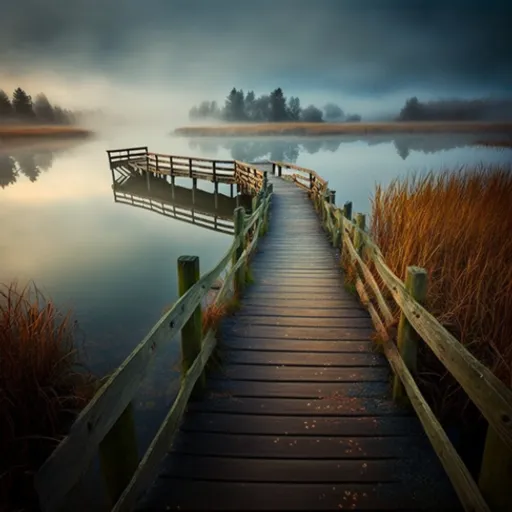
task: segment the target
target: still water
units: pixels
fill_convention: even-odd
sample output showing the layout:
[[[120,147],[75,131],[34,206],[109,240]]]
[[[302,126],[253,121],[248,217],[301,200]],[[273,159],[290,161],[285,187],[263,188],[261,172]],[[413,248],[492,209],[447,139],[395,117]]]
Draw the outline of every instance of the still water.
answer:
[[[87,366],[101,377],[119,365],[177,296],[176,281],[176,260],[181,255],[199,255],[202,272],[212,268],[228,248],[231,239],[229,235],[209,230],[128,205],[114,202],[112,179],[105,150],[109,149],[147,145],[150,151],[182,155],[253,161],[268,158],[289,161],[318,171],[337,192],[336,199],[339,205],[351,199],[355,211],[369,212],[371,195],[376,182],[386,185],[393,179],[413,172],[458,167],[468,164],[511,163],[512,151],[471,147],[472,137],[448,136],[419,136],[351,138],[269,139],[189,139],[172,137],[161,131],[142,130],[100,134],[88,141],[51,143],[19,147],[0,146],[0,283],[8,283],[15,279],[22,285],[31,280],[63,309],[71,309],[78,324],[77,338],[83,345]],[[165,353],[161,353],[136,400],[137,425],[141,451],[146,448],[175,395],[178,383],[179,340],[174,340]],[[227,194],[229,187],[225,186],[219,191]],[[210,184],[199,184],[207,191]]]

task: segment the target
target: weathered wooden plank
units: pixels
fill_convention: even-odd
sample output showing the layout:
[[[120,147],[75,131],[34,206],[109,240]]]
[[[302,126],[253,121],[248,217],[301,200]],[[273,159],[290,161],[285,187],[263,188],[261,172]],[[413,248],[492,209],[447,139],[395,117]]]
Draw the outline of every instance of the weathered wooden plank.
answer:
[[[297,399],[259,398],[247,397],[234,399],[230,397],[210,397],[205,400],[189,403],[188,411],[199,412],[243,414],[249,415],[254,414],[260,416],[264,415],[279,416],[298,416],[315,418],[319,416],[326,417],[356,416],[360,417],[367,416],[411,416],[413,413],[410,408],[400,406],[388,399],[374,398],[347,397],[339,395],[335,398],[313,399]]]
[[[230,364],[223,366],[221,370],[217,371],[213,371],[209,374],[211,379],[231,379],[239,381],[296,382],[387,382],[389,378],[389,372],[387,368],[363,367],[351,367],[323,368],[301,367],[258,365],[242,365]]]
[[[274,339],[256,338],[243,338],[224,335],[221,339],[220,345],[226,349],[233,350],[256,351],[276,351],[281,352],[283,351],[305,353],[364,353],[372,351],[375,345],[374,343],[368,340],[340,340],[336,341],[328,340],[294,340],[282,339],[277,341]]]
[[[276,351],[222,351],[222,361],[226,363],[247,364],[300,366],[323,367],[331,367],[335,368],[342,367],[367,366],[387,366],[386,358],[381,354],[373,353],[345,353],[319,352],[301,353],[285,351],[278,351],[280,344],[276,347]]]
[[[227,318],[223,324],[227,326],[234,326],[242,328],[248,328],[253,327],[257,330],[261,326],[267,326],[303,328],[313,327],[322,329],[331,328],[372,328],[371,320],[369,315],[363,311],[357,311],[358,315],[344,315],[319,318],[298,316],[260,316],[237,314]]]
[[[360,306],[351,295],[332,298],[313,300],[308,297],[298,296],[295,294],[286,298],[281,298],[275,295],[267,297],[262,294],[254,294],[250,291],[243,296],[242,306],[242,310],[249,310],[253,308],[267,308],[277,311],[281,311],[306,309],[315,312],[325,311],[329,315],[331,310],[360,308]]]
[[[312,382],[307,383],[295,382],[265,382],[235,381],[227,379],[225,380],[212,380],[209,384],[209,390],[218,393],[236,397],[301,398],[323,398],[344,395],[350,397],[385,397],[389,396],[389,384],[386,382],[378,382],[350,383],[342,382],[338,383]]]
[[[404,464],[398,459],[373,460],[369,459],[359,460],[346,459],[332,460],[293,460],[209,457],[198,455],[189,455],[176,453],[171,457],[167,459],[161,477],[193,478],[214,481],[271,482],[316,482],[343,483],[368,482],[383,483],[400,481],[400,473],[404,471]]]
[[[285,436],[234,435],[219,433],[190,432],[185,435],[177,436],[172,448],[173,453],[193,455],[240,457],[247,458],[302,459],[382,459],[405,458],[413,452],[418,442],[418,438],[409,436],[385,437],[376,438],[372,437],[317,437]]]
[[[294,321],[302,318],[315,319],[317,324],[329,319],[348,318],[368,318],[368,312],[355,303],[352,304],[348,303],[343,307],[335,307],[327,309],[319,308],[297,308],[289,307],[257,306],[243,305],[239,311],[235,314],[234,318],[239,318],[243,320],[248,320],[254,317],[267,319],[275,317],[279,320],[282,316]]]
[[[181,428],[182,432],[216,432],[228,434],[253,434],[257,435],[335,437],[343,436],[376,437],[393,437],[407,435],[421,435],[422,431],[417,419],[413,416],[363,416],[315,417],[252,415],[222,413],[190,412],[185,418]]]
[[[295,300],[308,298],[311,304],[317,303],[319,301],[346,300],[354,301],[354,297],[349,292],[342,288],[338,289],[329,288],[322,293],[322,289],[316,288],[308,288],[296,287],[284,289],[272,287],[267,285],[263,286],[256,283],[245,292],[242,298],[242,303],[252,303],[253,298],[267,298],[269,302],[276,300]]]
[[[155,512],[163,510],[300,510],[308,511],[315,510],[365,510],[374,511],[425,510],[429,508],[438,511],[454,512],[453,504],[435,500],[437,496],[433,492],[426,496],[403,492],[403,483],[391,483],[379,485],[355,483],[334,485],[319,483],[315,484],[214,482],[165,478],[158,481],[157,486],[159,499],[153,501],[149,500],[137,510],[141,512]]]
[[[238,324],[224,326],[222,332],[233,335],[240,336],[281,339],[328,340],[364,340],[368,339],[373,335],[374,331],[372,327],[364,326],[328,327],[303,327],[281,326],[267,326],[261,325],[252,327]]]

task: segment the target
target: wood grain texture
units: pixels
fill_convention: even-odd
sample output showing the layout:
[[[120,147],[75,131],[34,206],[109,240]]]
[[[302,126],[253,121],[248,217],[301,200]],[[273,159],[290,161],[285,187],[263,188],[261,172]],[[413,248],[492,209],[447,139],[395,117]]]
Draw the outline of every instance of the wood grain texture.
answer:
[[[218,357],[220,364],[209,372],[207,382],[208,393],[203,400],[190,403],[179,432],[162,467],[162,472],[139,505],[141,511],[176,509],[299,510],[339,509],[396,510],[457,510],[457,498],[432,449],[418,419],[410,410],[393,403],[390,394],[390,373],[387,361],[371,341],[374,331],[369,314],[352,294],[345,289],[336,251],[329,243],[307,194],[293,183],[270,177],[274,192],[268,233],[261,241],[251,263],[255,283],[243,291],[240,310],[221,324]]]

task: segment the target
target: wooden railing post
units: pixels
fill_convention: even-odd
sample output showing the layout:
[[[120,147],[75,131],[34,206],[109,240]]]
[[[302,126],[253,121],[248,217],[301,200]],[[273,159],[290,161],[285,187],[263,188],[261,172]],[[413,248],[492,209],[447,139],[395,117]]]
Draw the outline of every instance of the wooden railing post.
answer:
[[[355,230],[354,241],[354,247],[361,257],[364,244],[364,239],[361,231],[364,231],[366,226],[366,216],[361,213],[356,214],[356,225],[358,229]]]
[[[311,173],[309,173],[309,179],[310,183],[309,186],[310,190],[312,190],[314,185],[314,175]]]
[[[99,444],[99,451],[101,472],[105,482],[107,494],[112,508],[130,481],[138,465],[139,461],[133,409],[131,401],[110,430]]]
[[[199,304],[183,327],[181,333],[181,342],[182,360],[181,375],[183,379],[201,350],[202,342],[202,313],[201,304]],[[200,279],[200,266],[199,257],[195,256],[182,256],[178,258],[178,289],[180,298]],[[197,382],[192,396],[197,397],[204,390],[205,382],[205,375],[203,371]]]
[[[274,163],[272,163],[272,174],[275,175],[276,173],[276,164]]]
[[[487,429],[487,433],[480,471],[478,484],[484,498],[493,512],[508,512],[512,510],[512,494],[511,490],[512,476],[512,452],[505,444],[499,436],[494,428],[489,425]]]
[[[243,207],[237,207],[234,212],[234,235],[240,242],[233,255],[233,266],[237,263],[245,250],[246,242],[244,234],[245,224],[245,211]],[[235,296],[239,297],[244,288],[246,273],[246,266],[244,261],[235,274],[234,280]],[[258,198],[257,206],[259,206],[259,196]]]
[[[333,205],[335,205],[335,201],[336,191],[332,190],[330,192],[330,200],[329,202]]]
[[[342,215],[341,211],[337,209],[334,214],[335,221],[334,230],[332,241],[333,247],[340,247],[340,255],[342,251],[343,239],[342,235],[343,225]]]
[[[417,370],[417,356],[419,336],[409,322],[403,312],[401,312],[398,329],[397,340],[397,346],[402,358],[410,372],[414,375]],[[407,268],[407,272],[405,280],[405,286],[406,290],[420,305],[424,305],[427,294],[427,270],[417,267],[412,266]],[[406,394],[399,376],[395,374],[393,386],[393,398],[396,400],[404,399]]]
[[[352,202],[346,202],[343,207],[343,213],[344,217],[348,219],[348,220],[352,220]]]
[[[278,165],[278,177],[281,177],[282,175],[282,166],[280,165]]]

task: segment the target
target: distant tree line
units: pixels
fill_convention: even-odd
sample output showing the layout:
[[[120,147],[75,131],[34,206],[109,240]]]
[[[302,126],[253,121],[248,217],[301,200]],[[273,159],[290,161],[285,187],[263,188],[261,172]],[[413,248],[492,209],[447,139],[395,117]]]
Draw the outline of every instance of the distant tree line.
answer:
[[[219,106],[216,101],[204,101],[190,110],[189,115],[191,120],[206,119],[224,120],[230,122],[311,122],[338,121],[357,122],[361,120],[361,115],[345,115],[343,111],[338,105],[331,103],[327,104],[321,109],[311,104],[303,109],[299,98],[292,96],[287,99],[280,87],[270,93],[256,97],[254,91],[248,91],[245,95],[242,89],[233,88],[227,97],[223,106]]]
[[[38,94],[34,99],[25,91],[19,87],[13,91],[12,98],[3,90],[0,89],[0,122],[20,122],[50,124],[72,124],[76,122],[76,117],[74,113],[69,110],[51,104],[45,94]]]
[[[407,99],[397,118],[398,121],[503,121],[512,119],[512,100],[501,100],[485,99],[463,100],[459,99],[443,100],[424,102],[419,101],[417,97]]]

